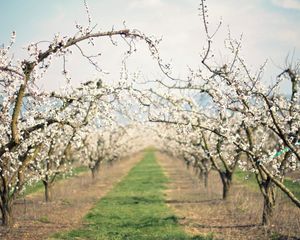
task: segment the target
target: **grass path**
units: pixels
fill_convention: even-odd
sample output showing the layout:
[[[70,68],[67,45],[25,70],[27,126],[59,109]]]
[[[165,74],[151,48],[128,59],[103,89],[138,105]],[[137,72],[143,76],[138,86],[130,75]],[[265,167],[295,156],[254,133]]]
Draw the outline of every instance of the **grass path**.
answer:
[[[115,186],[108,194],[99,201],[96,205],[85,217],[85,227],[71,231],[71,232],[54,235],[54,239],[112,239],[116,240],[133,239],[139,240],[148,239],[170,240],[183,239],[205,239],[198,236],[191,237],[184,232],[178,224],[176,217],[167,206],[164,199],[163,192],[165,185],[168,180],[164,174],[161,168],[157,163],[153,152],[149,151],[145,155],[142,161],[139,162],[120,183]]]
[[[18,239],[27,240],[37,240],[46,239],[58,232],[66,232],[83,226],[83,218],[98,201],[103,197],[126,176],[131,169],[141,160],[143,153],[137,153],[135,155],[125,158],[113,165],[103,165],[96,179],[92,179],[89,172],[82,173],[56,183],[53,188],[53,201],[49,203],[45,204],[44,199],[44,195],[42,191],[38,191],[28,195],[21,199],[18,199],[15,204],[13,214],[15,218],[15,225],[9,230],[0,226],[0,240],[14,240]]]

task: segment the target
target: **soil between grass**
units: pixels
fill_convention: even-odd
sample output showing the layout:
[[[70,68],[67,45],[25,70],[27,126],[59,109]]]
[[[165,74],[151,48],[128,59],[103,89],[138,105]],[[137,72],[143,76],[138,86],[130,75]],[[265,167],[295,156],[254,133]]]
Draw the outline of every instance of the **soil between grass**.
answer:
[[[14,209],[15,224],[12,228],[8,229],[0,226],[0,240],[38,240],[45,239],[57,232],[71,230],[79,227],[83,224],[82,219],[100,198],[102,197],[119,182],[126,176],[130,169],[140,161],[144,154],[140,153],[129,158],[116,163],[113,166],[105,165],[101,167],[98,177],[93,181],[88,171],[72,178],[60,181],[54,185],[53,194],[53,201],[49,203],[44,203],[44,193],[41,191],[28,195],[21,199],[17,200]]]
[[[179,218],[179,224],[183,226],[186,231],[193,234],[211,234],[213,239],[232,240],[251,240],[255,239],[264,240],[300,240],[300,209],[295,206],[285,197],[278,193],[277,205],[274,212],[274,216],[272,224],[267,227],[260,226],[261,221],[262,207],[263,200],[260,192],[248,186],[248,182],[234,180],[228,201],[221,200],[222,192],[222,186],[218,175],[215,171],[210,172],[208,188],[205,188],[203,182],[201,182],[192,169],[187,169],[185,165],[182,161],[174,159],[162,154],[157,154],[158,163],[161,165],[170,181],[165,192],[168,205]]]
[[[138,163],[120,183],[116,186],[104,197],[99,201],[96,205],[85,217],[85,223],[84,227],[66,233],[56,234],[50,239],[107,239],[122,240],[126,239],[135,240],[157,239],[161,240],[207,239],[212,239],[199,236],[191,236],[184,232],[182,228],[178,225],[178,219],[167,206],[163,195],[163,191],[167,182],[168,181],[161,168],[157,163],[153,151],[148,151],[142,161]]]

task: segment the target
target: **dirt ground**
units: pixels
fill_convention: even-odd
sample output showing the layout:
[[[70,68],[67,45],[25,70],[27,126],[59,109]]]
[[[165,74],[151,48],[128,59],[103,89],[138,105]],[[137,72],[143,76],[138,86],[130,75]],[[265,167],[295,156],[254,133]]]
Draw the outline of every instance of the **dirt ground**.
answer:
[[[253,190],[250,191],[244,184],[234,183],[229,198],[225,203],[221,198],[222,187],[218,175],[212,172],[209,178],[209,184],[207,190],[195,175],[192,170],[188,170],[183,162],[178,160],[174,160],[164,155],[157,154],[160,165],[164,168],[165,172],[171,180],[165,193],[167,203],[173,210],[175,214],[179,217],[179,221],[186,231],[195,234],[210,234],[217,239],[235,239],[239,240],[268,239],[300,239],[300,209],[294,206],[284,197],[280,197],[275,212],[273,223],[270,227],[264,227],[260,225],[262,205],[263,202],[260,193]]]
[[[39,192],[18,200],[14,209],[15,223],[13,227],[8,230],[0,226],[0,240],[15,240],[19,239],[26,240],[37,240],[46,239],[51,235],[57,232],[64,231],[80,227],[83,223],[82,218],[93,206],[96,202],[108,192],[115,184],[121,180],[138,161],[142,159],[142,153],[134,156],[128,159],[125,159],[111,166],[103,166],[99,173],[99,176],[93,181],[89,172],[80,175],[57,183],[53,189],[53,201],[50,203],[44,203],[43,192]]]

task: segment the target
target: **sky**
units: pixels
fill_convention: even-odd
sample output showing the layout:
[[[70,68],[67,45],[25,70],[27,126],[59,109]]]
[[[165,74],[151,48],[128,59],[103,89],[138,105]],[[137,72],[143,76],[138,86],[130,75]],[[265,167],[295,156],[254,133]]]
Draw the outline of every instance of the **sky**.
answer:
[[[248,64],[254,71],[268,59],[268,65],[263,78],[271,83],[285,65],[286,57],[294,55],[294,60],[299,60],[300,56],[300,0],[207,0],[209,20],[209,27],[212,33],[222,18],[222,25],[213,42],[218,59],[226,61],[226,53],[224,49],[224,41],[230,28],[231,35],[238,38],[243,34],[243,47],[242,54]],[[192,0],[87,0],[89,6],[93,24],[97,24],[96,29],[101,30],[122,29],[124,20],[127,27],[133,29],[138,29],[147,34],[162,39],[159,50],[164,61],[172,63],[174,76],[184,78],[187,72],[187,67],[196,68],[200,65],[200,55],[205,44],[205,35],[198,8],[200,1]],[[0,44],[7,44],[12,31],[16,31],[17,37],[16,43],[12,51],[15,59],[23,59],[27,57],[25,49],[28,43],[44,40],[52,40],[54,34],[59,33],[65,36],[71,36],[76,32],[75,23],[87,24],[87,18],[82,0],[12,0],[8,1],[0,0]],[[93,49],[82,44],[87,53],[103,53],[98,61],[105,74],[96,72],[74,48],[74,54],[68,58],[67,67],[71,71],[72,81],[75,85],[81,82],[100,77],[107,81],[112,81],[119,78],[122,58],[126,49],[125,44],[119,38],[117,47],[113,46],[109,39],[99,39]],[[153,80],[162,76],[158,68],[151,57],[145,44],[139,43],[137,47],[137,52],[128,61],[128,68],[130,72],[140,71],[142,78]],[[64,84],[64,80],[61,75],[62,67],[62,59],[57,59],[39,84],[42,88],[47,90],[56,89]]]

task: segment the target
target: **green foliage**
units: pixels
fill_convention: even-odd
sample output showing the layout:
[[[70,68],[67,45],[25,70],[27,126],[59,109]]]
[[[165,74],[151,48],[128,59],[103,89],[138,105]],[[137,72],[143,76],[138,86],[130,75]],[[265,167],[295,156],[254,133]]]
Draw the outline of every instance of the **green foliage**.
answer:
[[[85,217],[86,227],[63,234],[57,234],[53,238],[62,239],[111,239],[118,240],[129,239],[133,240],[154,239],[166,240],[175,239],[212,239],[212,237],[206,238],[198,236],[192,237],[188,236],[178,225],[178,219],[170,210],[165,203],[162,191],[165,187],[167,180],[160,167],[156,162],[154,154],[151,150],[147,150],[144,159],[134,167],[124,179],[105,197],[100,200],[97,204]]]

